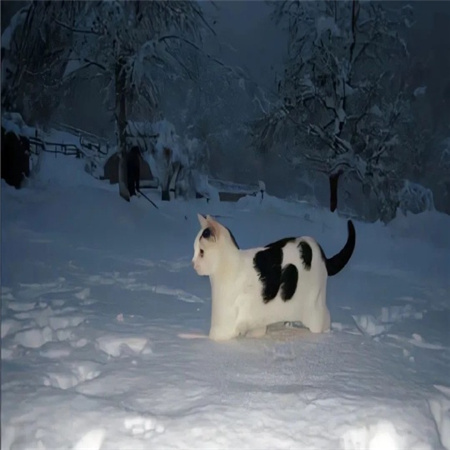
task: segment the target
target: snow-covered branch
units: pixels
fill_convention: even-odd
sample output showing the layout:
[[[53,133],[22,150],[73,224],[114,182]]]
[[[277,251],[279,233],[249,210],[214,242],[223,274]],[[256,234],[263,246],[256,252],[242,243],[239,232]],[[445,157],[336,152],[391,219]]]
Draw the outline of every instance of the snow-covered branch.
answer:
[[[275,147],[279,139],[289,135],[297,142],[304,142],[309,135],[316,140],[308,140],[309,147],[314,149],[314,156],[300,147],[294,148],[294,154],[302,159],[314,169],[328,174],[351,173],[362,183],[370,185],[373,192],[378,192],[386,179],[395,176],[396,154],[401,150],[400,129],[407,118],[408,102],[402,91],[403,87],[396,73],[407,53],[397,27],[401,21],[395,19],[396,12],[386,12],[381,4],[375,7],[371,3],[354,0],[350,2],[279,2],[275,7],[274,15],[279,23],[286,23],[288,27],[290,52],[285,69],[285,75],[278,88],[287,120],[273,120],[283,109],[279,107],[267,114],[259,123],[260,140],[266,148]],[[289,133],[283,131],[283,127],[288,127]]]

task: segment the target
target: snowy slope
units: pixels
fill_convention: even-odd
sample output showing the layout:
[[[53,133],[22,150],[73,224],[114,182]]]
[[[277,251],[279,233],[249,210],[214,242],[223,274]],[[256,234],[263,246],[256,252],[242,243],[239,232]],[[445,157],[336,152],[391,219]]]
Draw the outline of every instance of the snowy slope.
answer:
[[[80,160],[52,156],[42,161],[40,178],[19,192],[2,183],[1,203],[2,221],[2,449],[227,449],[450,449],[450,259],[450,217],[434,213],[400,218],[389,225],[357,223],[357,247],[352,260],[343,272],[329,280],[328,300],[332,314],[333,331],[315,336],[298,327],[274,327],[266,338],[217,343],[204,339],[185,339],[186,335],[209,332],[210,294],[208,279],[197,277],[191,266],[193,240],[198,229],[196,212],[215,214],[231,229],[241,247],[257,246],[287,235],[308,234],[317,238],[329,256],[341,248],[346,238],[345,219],[302,203],[287,203],[268,196],[261,205],[256,198],[244,198],[234,205],[200,201],[163,203],[157,211],[143,197],[124,203],[112,185],[99,183],[84,173]]]

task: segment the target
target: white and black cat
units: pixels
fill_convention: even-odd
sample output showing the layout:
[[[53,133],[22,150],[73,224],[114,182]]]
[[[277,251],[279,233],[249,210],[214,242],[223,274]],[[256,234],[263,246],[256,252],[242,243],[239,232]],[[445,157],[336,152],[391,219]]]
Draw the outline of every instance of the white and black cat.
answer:
[[[196,272],[202,276],[209,276],[212,290],[212,310],[209,337],[215,340],[226,340],[242,335],[257,337],[265,335],[268,324],[280,322],[301,322],[314,333],[327,331],[330,327],[330,314],[326,304],[326,291],[327,277],[337,274],[349,261],[355,246],[355,229],[352,222],[348,220],[348,239],[342,250],[330,259],[326,258],[322,249],[312,237],[285,238],[261,248],[240,250],[230,230],[209,216],[204,217],[198,214],[201,229],[194,242],[194,256],[192,260]]]

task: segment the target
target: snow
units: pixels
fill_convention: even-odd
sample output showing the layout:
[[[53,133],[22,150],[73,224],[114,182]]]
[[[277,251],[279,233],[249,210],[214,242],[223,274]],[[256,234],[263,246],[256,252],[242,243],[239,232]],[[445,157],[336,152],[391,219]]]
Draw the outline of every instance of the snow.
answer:
[[[11,132],[19,136],[19,135],[29,137],[34,137],[36,132],[35,128],[27,126],[23,120],[22,116],[18,113],[6,112],[2,114],[2,126],[5,130],[6,133]]]
[[[176,133],[174,125],[165,119],[153,124],[153,133],[158,135],[158,137],[155,145],[155,149],[160,158],[163,153],[165,148],[169,148],[172,153],[172,162],[178,161],[187,166],[187,161],[185,152],[185,148],[181,141],[180,137]]]
[[[316,41],[318,42],[322,36],[323,33],[330,32],[332,36],[339,37],[341,36],[341,32],[338,25],[332,17],[328,16],[319,16],[316,21],[316,32],[317,36]]]
[[[247,185],[240,183],[229,182],[212,178],[209,178],[209,183],[217,189],[222,192],[237,193],[244,193],[248,195],[254,194],[260,190],[265,190],[265,186],[263,182],[259,182],[258,185]]]
[[[208,176],[204,172],[204,160],[207,150],[198,139],[190,139],[185,136],[181,138],[176,132],[175,127],[172,123],[165,119],[153,123],[128,121],[127,129],[129,145],[137,145],[144,151],[143,156],[147,161],[152,169],[153,175],[160,180],[165,180],[171,172],[169,167],[176,163],[180,163],[182,167],[177,183],[178,187],[186,194],[200,193],[209,198],[218,198],[218,194],[214,188],[208,184]]]
[[[63,78],[66,78],[73,74],[79,70],[84,66],[81,61],[81,60],[75,57],[75,53],[73,51],[67,63],[63,76]]]
[[[338,251],[346,239],[345,219],[304,202],[287,202],[269,195],[243,198],[237,203],[207,202],[203,200],[160,202],[158,192],[148,192],[161,209],[155,210],[142,198],[133,198],[129,204],[119,197],[116,187],[91,178],[75,157],[49,155],[41,161],[39,176],[19,191],[1,182],[2,232],[2,449],[51,449],[60,448],[105,450],[162,448],[335,449],[450,449],[450,350],[449,217],[433,211],[399,217],[387,225],[356,222],[357,242],[355,253],[344,271],[328,281],[328,299],[333,321],[330,333],[313,335],[296,324],[274,326],[266,337],[217,343],[205,338],[209,328],[210,290],[208,279],[197,277],[191,266],[193,240],[198,230],[197,212],[214,214],[231,229],[241,247],[253,247],[296,233],[316,236],[328,256]]]
[[[421,86],[419,87],[418,87],[414,90],[413,95],[416,97],[418,97],[426,94],[427,88],[427,86]]]

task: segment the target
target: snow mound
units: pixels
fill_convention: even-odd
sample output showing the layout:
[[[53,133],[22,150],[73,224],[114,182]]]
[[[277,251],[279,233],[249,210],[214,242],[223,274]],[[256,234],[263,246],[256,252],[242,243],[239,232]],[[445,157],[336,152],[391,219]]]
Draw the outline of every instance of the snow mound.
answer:
[[[327,293],[334,331],[317,335],[296,327],[270,330],[266,337],[217,343],[207,338],[211,312],[209,281],[196,275],[191,266],[192,244],[199,228],[196,212],[214,215],[232,230],[242,248],[255,247],[283,237],[302,234],[316,237],[329,256],[340,250],[346,238],[346,219],[304,202],[287,202],[265,195],[264,200],[249,196],[234,204],[200,200],[164,202],[158,211],[139,199],[127,203],[96,180],[93,187],[75,158],[59,157],[43,161],[49,185],[18,190],[2,185],[2,450],[56,448],[105,450],[163,448],[316,448],[421,450],[444,447],[449,450],[448,325],[448,288],[449,219],[435,212],[400,217],[390,225],[356,223],[357,245],[353,256],[341,274],[328,280]],[[74,164],[64,177],[50,171],[52,164]],[[438,248],[429,242],[437,236],[448,245]],[[396,334],[385,333],[391,325]]]
[[[100,450],[106,434],[106,430],[100,428],[98,429],[93,429],[88,432],[77,442],[73,448],[73,450]]]
[[[141,353],[147,354],[152,353],[151,349],[147,346],[148,340],[146,339],[133,336],[126,336],[106,335],[97,339],[98,348],[112,357],[118,357],[125,353],[129,352],[138,354]]]
[[[371,315],[352,315],[353,318],[359,330],[365,334],[371,336],[377,336],[387,331],[389,327],[383,324],[377,319]]]
[[[346,450],[401,450],[405,448],[405,444],[403,439],[397,431],[392,423],[388,421],[380,421],[374,425],[351,429],[344,434],[341,440],[341,449]]]
[[[448,231],[450,228],[450,216],[445,214],[433,211],[425,211],[419,214],[404,214],[398,211],[396,218],[387,225],[392,234],[392,238],[401,238],[416,239],[420,241],[426,240],[434,244],[440,248],[446,248],[450,247],[450,234]]]
[[[34,178],[39,185],[52,185],[70,187],[90,186],[98,188],[101,183],[85,170],[86,162],[84,159],[59,154],[55,154],[47,152],[42,152],[39,157],[39,161]]]
[[[436,385],[435,387],[444,395],[438,398],[434,398],[429,401],[430,409],[436,424],[439,433],[442,446],[447,450],[450,450],[450,387]]]
[[[51,328],[47,326],[42,328],[34,328],[22,331],[16,333],[15,337],[15,341],[19,344],[25,347],[34,349],[42,347],[46,343],[52,341],[53,335]]]
[[[27,137],[31,137],[35,136],[36,130],[37,129],[27,126],[22,117],[21,114],[12,112],[3,112],[2,115],[2,127],[5,128],[6,133],[11,132],[19,136],[19,135]]]

